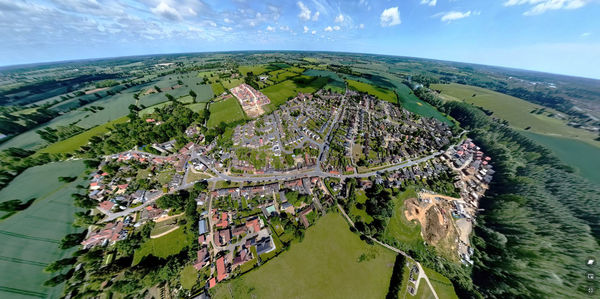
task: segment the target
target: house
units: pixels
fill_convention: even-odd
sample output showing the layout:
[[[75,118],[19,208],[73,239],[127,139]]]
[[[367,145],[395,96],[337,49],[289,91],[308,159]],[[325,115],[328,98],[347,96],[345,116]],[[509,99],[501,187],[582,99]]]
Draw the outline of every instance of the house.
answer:
[[[265,253],[267,253],[275,249],[275,247],[272,241],[271,236],[268,236],[261,239],[256,242],[256,246],[257,254],[259,255]]]
[[[251,220],[248,220],[246,223],[246,227],[255,233],[258,233],[260,230],[261,224],[260,226],[259,218],[255,218]]]
[[[250,251],[246,248],[244,248],[233,260],[233,266],[235,267],[239,265],[243,264],[248,261],[252,259]]]
[[[231,239],[231,233],[229,229],[225,229],[218,231],[214,236],[214,242],[219,246],[224,246],[228,244]]]
[[[306,215],[313,211],[312,206],[309,206],[309,207],[300,212],[300,220],[306,229],[310,224],[306,217]]]
[[[104,201],[99,204],[98,208],[106,212],[112,211],[111,210],[115,204],[116,203],[114,203],[110,201]]]
[[[198,251],[197,252],[197,260],[195,264],[194,263],[194,268],[197,270],[199,270],[205,266],[208,262],[209,258],[208,251],[206,247],[205,247]]]
[[[102,229],[98,231],[91,233],[89,237],[81,243],[85,249],[91,248],[98,245],[104,246],[108,244],[112,245],[119,240],[125,239],[127,236],[127,232],[123,230],[124,223],[120,221],[115,223],[109,223]]]
[[[217,276],[217,281],[221,281],[227,277],[227,274],[225,266],[224,257],[219,257],[216,262]]]

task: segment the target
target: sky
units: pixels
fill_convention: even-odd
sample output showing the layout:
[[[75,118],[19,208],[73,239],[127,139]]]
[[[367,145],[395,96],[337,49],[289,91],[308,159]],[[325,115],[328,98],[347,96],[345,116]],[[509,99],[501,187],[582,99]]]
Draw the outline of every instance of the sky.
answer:
[[[65,60],[150,54],[217,51],[258,50],[314,50],[368,53],[418,57],[503,66],[600,79],[600,0],[358,0],[348,1],[310,0],[294,1],[272,0],[83,0],[0,0],[0,65],[8,65]]]

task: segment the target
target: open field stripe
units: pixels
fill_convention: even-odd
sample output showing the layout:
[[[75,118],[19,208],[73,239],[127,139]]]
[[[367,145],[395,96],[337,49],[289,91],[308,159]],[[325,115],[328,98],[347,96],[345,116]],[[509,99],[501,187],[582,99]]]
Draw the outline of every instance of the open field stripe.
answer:
[[[28,260],[12,257],[0,256],[0,261],[4,261],[16,263],[32,265],[37,266],[45,267],[49,264],[46,263]]]
[[[6,235],[8,236],[20,238],[24,239],[40,241],[52,243],[57,244],[61,243],[60,242],[59,240],[55,240],[47,238],[35,237],[17,233],[1,230],[0,229],[0,234]]]
[[[47,293],[32,291],[20,289],[1,286],[0,287],[0,292],[4,292],[17,294],[35,297],[44,298],[47,296]]]

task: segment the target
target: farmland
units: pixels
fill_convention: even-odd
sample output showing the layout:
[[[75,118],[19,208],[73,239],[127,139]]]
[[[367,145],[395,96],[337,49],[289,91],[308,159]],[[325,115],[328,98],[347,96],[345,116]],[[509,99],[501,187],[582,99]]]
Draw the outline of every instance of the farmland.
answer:
[[[282,69],[282,70],[273,71],[268,73],[269,75],[269,80],[270,80],[277,83],[281,82],[293,77],[298,76],[298,74],[293,72],[291,72],[286,69]]]
[[[330,89],[333,91],[340,93],[344,93],[345,89],[345,83],[343,79],[336,73],[327,70],[323,70],[309,69],[302,74],[309,76],[322,77],[326,77],[330,78],[329,82],[322,88],[326,89]]]
[[[82,178],[70,183],[58,182],[57,176],[78,176],[84,171],[84,164],[80,161],[67,161],[69,162],[52,163],[29,169],[20,175],[0,192],[0,197],[2,201],[14,199],[26,200],[32,198],[38,198],[30,207],[0,222],[0,269],[0,298],[25,298],[26,295],[30,296],[54,298],[59,297],[62,291],[62,285],[52,288],[42,286],[43,282],[52,276],[42,271],[47,264],[61,258],[69,257],[73,250],[62,250],[58,248],[58,243],[66,234],[75,232],[76,228],[71,225],[76,210],[69,195],[77,191],[75,186],[83,182]]]
[[[239,69],[240,73],[244,75],[245,77],[250,72],[251,72],[255,75],[257,75],[265,73],[269,71],[275,70],[278,68],[277,67],[269,65],[264,64],[262,65],[252,65],[240,66]]]
[[[400,102],[403,107],[411,112],[416,113],[425,117],[429,117],[437,119],[448,124],[449,125],[453,125],[452,121],[451,121],[432,106],[428,103],[420,99],[413,94],[409,87],[401,83],[398,83],[395,89],[399,97]]]
[[[315,92],[322,87],[327,83],[328,79],[323,77],[319,78],[304,76],[300,77],[307,79],[316,78],[307,85],[305,86],[298,85],[295,81],[291,80],[287,80],[277,84],[268,87],[261,90],[272,102],[267,106],[272,110],[284,103],[289,99],[292,98],[298,94],[298,92],[309,93]]]
[[[293,244],[289,251],[284,252],[275,259],[241,277],[227,283],[219,284],[215,290],[215,298],[247,297],[266,298],[381,298],[385,297],[395,256],[392,252],[376,246],[369,245],[361,241],[358,236],[350,232],[346,223],[339,214],[331,213],[319,219],[315,225],[307,230],[305,238],[302,242]],[[359,262],[360,255],[367,256],[365,260]]]
[[[146,242],[142,244],[140,248],[136,250],[134,255],[132,265],[137,265],[145,256],[152,255],[156,257],[163,258],[179,253],[184,248],[189,245],[189,239],[185,233],[183,227],[181,227],[161,237],[153,239],[148,239]]]
[[[233,122],[239,120],[245,119],[245,115],[237,99],[231,96],[230,98],[217,102],[210,104],[209,108],[210,112],[210,117],[207,123],[208,127],[214,127],[218,125],[222,122],[228,123]]]
[[[393,103],[397,103],[397,98],[393,91],[366,83],[353,80],[347,80],[348,86],[352,89],[360,92],[364,92],[386,101]]]
[[[587,131],[567,126],[567,121],[556,118],[550,115],[561,115],[561,113],[549,108],[545,108],[539,105],[528,102],[521,99],[486,89],[472,86],[457,84],[432,84],[432,89],[442,91],[440,95],[443,99],[450,100],[460,100],[493,112],[492,116],[505,120],[512,126],[519,129],[524,129],[536,133],[577,139],[600,147],[600,143],[592,140],[598,135]],[[540,113],[530,113],[534,110],[544,108],[544,112]]]
[[[213,83],[211,83],[211,85],[212,91],[214,95],[221,95],[224,91],[225,93],[225,89],[221,83],[217,82]]]

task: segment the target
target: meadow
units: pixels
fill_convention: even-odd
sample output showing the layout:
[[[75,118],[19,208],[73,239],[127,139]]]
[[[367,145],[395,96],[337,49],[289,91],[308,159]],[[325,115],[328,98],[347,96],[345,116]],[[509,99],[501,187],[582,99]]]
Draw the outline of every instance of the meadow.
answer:
[[[262,65],[250,65],[240,66],[239,69],[240,73],[245,76],[250,72],[251,72],[255,75],[257,75],[265,73],[269,71],[275,70],[278,68],[277,67],[270,65],[264,64],[260,64]]]
[[[179,227],[179,228],[161,237],[153,239],[149,239],[141,245],[141,247],[135,251],[133,259],[132,265],[136,265],[145,257],[151,255],[160,258],[167,258],[167,257],[178,253],[184,248],[189,245],[189,239],[185,233],[183,227]]]
[[[424,249],[423,240],[421,236],[421,226],[416,222],[414,223],[407,220],[404,214],[405,209],[404,206],[404,201],[410,198],[416,198],[417,195],[414,189],[408,188],[407,190],[401,193],[393,199],[394,209],[391,217],[383,234],[384,238],[388,240],[394,240],[407,246],[407,248],[420,249]]]
[[[598,134],[567,126],[567,121],[548,116],[551,114],[560,115],[561,113],[549,108],[545,108],[545,113],[539,114],[530,112],[544,107],[521,99],[486,89],[477,87],[452,83],[453,84],[432,84],[430,88],[441,91],[440,97],[446,100],[456,100],[465,102],[485,109],[493,112],[492,117],[496,117],[507,121],[512,126],[519,129],[530,131],[535,133],[572,138],[587,142],[593,145],[600,147],[600,142],[594,140]]]
[[[210,85],[212,89],[213,94],[216,96],[220,95],[225,92],[225,88],[223,86],[220,82],[214,82],[216,83],[211,83],[211,85]]]
[[[57,178],[61,176],[78,176],[82,174],[85,168],[82,161],[68,161],[57,163],[52,163],[28,169],[17,177],[6,187],[0,191],[0,201],[16,199],[25,200],[36,198],[35,202],[28,208],[0,221],[0,270],[0,298],[25,298],[29,296],[51,298],[57,298],[61,296],[63,284],[53,288],[43,286],[42,283],[53,276],[43,271],[46,266],[53,261],[71,256],[72,250],[62,250],[58,247],[60,240],[67,234],[79,231],[71,225],[76,209],[72,203],[71,194],[77,192],[76,185],[85,183],[82,177],[71,183],[59,182]]]
[[[239,120],[245,119],[245,114],[242,109],[238,101],[234,96],[230,98],[216,102],[210,104],[209,108],[210,112],[210,117],[206,125],[210,128],[218,126],[222,122],[228,123],[233,122]]]
[[[324,70],[308,69],[302,74],[309,76],[322,77],[326,77],[330,78],[329,82],[322,88],[326,89],[330,89],[335,92],[341,93],[345,93],[345,83],[343,79],[336,73],[328,70]]]
[[[399,100],[402,107],[409,111],[420,115],[426,117],[434,118],[451,126],[454,125],[452,121],[441,113],[434,107],[428,103],[420,99],[412,93],[412,90],[407,86],[401,83],[397,84],[395,89],[399,97]]]
[[[280,105],[284,103],[288,100],[296,96],[299,92],[308,93],[312,93],[318,90],[324,86],[327,82],[329,78],[321,77],[313,80],[309,85],[305,86],[300,86],[292,80],[287,80],[277,84],[268,87],[261,90],[270,100],[272,102],[267,106],[270,111],[276,109]],[[307,78],[312,78],[307,76],[301,76]]]
[[[439,298],[452,299],[458,299],[452,283],[449,279],[433,270],[426,267],[423,267],[424,270],[429,279]],[[427,285],[423,279],[420,283]]]
[[[218,284],[211,292],[215,292],[213,298],[245,298],[249,297],[260,298],[383,298],[387,292],[395,257],[394,253],[381,247],[366,244],[355,234],[349,231],[348,225],[340,214],[330,213],[318,220],[314,226],[309,227],[302,242],[292,244],[290,249],[272,260],[242,276],[231,281]],[[361,255],[365,259],[360,261]]]
[[[380,99],[393,103],[397,103],[397,98],[393,91],[381,87],[366,83],[358,81],[348,79],[347,82],[349,88],[357,91],[367,93]]]
[[[290,78],[298,76],[300,74],[293,72],[289,71],[286,69],[283,69],[274,71],[268,73],[269,77],[269,81],[270,80],[277,83],[284,81]]]

